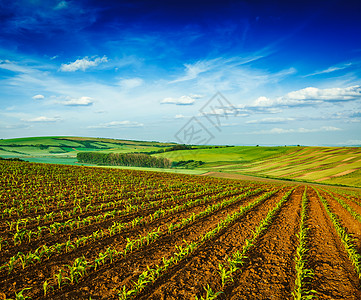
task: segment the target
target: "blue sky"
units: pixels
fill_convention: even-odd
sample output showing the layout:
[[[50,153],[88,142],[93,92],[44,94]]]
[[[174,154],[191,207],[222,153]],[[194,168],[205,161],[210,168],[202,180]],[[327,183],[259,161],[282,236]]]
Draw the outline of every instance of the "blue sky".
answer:
[[[355,1],[177,1],[122,1],[0,0],[0,138],[55,135],[83,136],[198,143],[252,145],[361,145],[361,1]]]

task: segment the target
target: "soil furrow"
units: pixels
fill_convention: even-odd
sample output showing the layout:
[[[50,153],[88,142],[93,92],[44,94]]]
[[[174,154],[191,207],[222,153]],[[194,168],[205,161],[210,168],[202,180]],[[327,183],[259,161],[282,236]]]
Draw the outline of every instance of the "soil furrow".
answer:
[[[218,264],[223,263],[230,254],[240,249],[246,239],[250,238],[253,234],[252,230],[254,230],[259,223],[283,196],[284,191],[280,191],[241,217],[232,225],[224,231],[215,239],[208,242],[197,250],[186,260],[180,263],[180,265],[173,268],[140,295],[138,299],[194,299],[194,295],[204,295],[204,287],[208,284],[215,290],[221,290],[221,284],[220,277],[218,273]]]
[[[176,252],[176,246],[184,244],[184,240],[189,243],[198,239],[200,235],[207,232],[228,215],[238,210],[240,205],[244,205],[258,198],[259,195],[248,197],[237,202],[191,224],[179,230],[175,231],[171,234],[167,234],[152,244],[132,254],[124,260],[123,259],[102,272],[97,272],[96,276],[90,276],[91,280],[87,280],[88,286],[84,286],[85,290],[79,291],[73,291],[68,294],[62,295],[55,299],[83,299],[90,293],[95,298],[111,299],[117,298],[117,294],[123,285],[129,285],[143,271],[150,267],[161,264],[163,257],[168,258]]]
[[[308,267],[314,271],[314,276],[310,283],[310,289],[317,291],[317,296],[321,299],[361,299],[360,282],[344,248],[331,221],[317,195],[313,189],[307,189],[307,195],[309,202],[309,216],[308,227],[310,228],[309,235],[309,252]]]
[[[104,252],[109,247],[117,248],[119,251],[123,249],[127,243],[126,238],[133,239],[139,237],[139,233],[143,235],[165,224],[176,223],[194,213],[198,213],[203,210],[209,205],[228,199],[229,197],[222,197],[210,201],[210,202],[199,204],[193,207],[187,208],[174,214],[157,219],[143,226],[127,230],[119,234],[89,243],[71,252],[53,256],[48,260],[43,261],[40,266],[35,265],[35,266],[17,272],[16,276],[21,278],[17,282],[19,286],[25,287],[27,279],[31,277],[34,272],[38,272],[38,278],[32,281],[33,286],[39,285],[46,278],[51,278],[53,274],[58,273],[58,269],[68,264],[72,264],[74,259],[83,255],[90,261],[98,257],[98,252]],[[0,284],[5,286],[11,283],[12,279],[12,276],[6,276],[0,283]]]
[[[353,216],[339,203],[334,199],[327,193],[321,190],[319,190],[319,191],[322,196],[328,203],[330,207],[331,211],[337,215],[342,225],[348,229],[348,231],[352,236],[355,240],[354,243],[357,249],[359,254],[361,254],[361,223],[355,220]]]
[[[340,193],[332,192],[332,194],[336,196],[336,197],[341,199],[348,205],[357,213],[360,215],[361,215],[361,205],[354,202],[357,200],[353,201],[341,194]]]
[[[296,275],[294,258],[295,256],[298,240],[296,235],[299,231],[300,214],[302,195],[304,187],[300,185],[292,194],[290,198],[281,209],[265,233],[259,239],[247,255],[248,259],[240,274],[234,279],[234,283],[221,294],[219,299],[293,299],[292,295]]]

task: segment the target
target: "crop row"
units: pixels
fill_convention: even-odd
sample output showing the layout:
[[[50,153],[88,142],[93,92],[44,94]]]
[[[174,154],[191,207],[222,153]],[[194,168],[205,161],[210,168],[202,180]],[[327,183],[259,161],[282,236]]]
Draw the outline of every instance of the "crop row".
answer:
[[[352,236],[348,233],[346,228],[342,224],[338,217],[335,213],[331,211],[330,207],[326,199],[321,196],[320,192],[316,189],[314,189],[316,192],[323,205],[335,228],[337,233],[340,238],[351,261],[360,279],[361,277],[361,256],[358,252],[356,247],[353,242],[354,240]]]
[[[86,236],[84,236],[49,246],[44,245],[39,247],[33,251],[26,253],[19,252],[10,258],[7,263],[3,264],[0,269],[7,269],[9,274],[13,271],[16,265],[21,265],[22,269],[36,262],[41,262],[43,257],[49,258],[54,254],[68,253],[68,252],[93,241],[118,234],[126,229],[141,225],[145,225],[158,218],[173,214],[194,206],[219,200],[227,196],[232,196],[233,193],[225,192],[223,193],[217,194],[212,197],[205,197],[187,201],[187,202],[165,209],[161,208],[145,217],[137,217],[126,223],[115,221],[105,230],[97,230]],[[207,213],[212,210],[223,207],[241,198],[239,196],[235,196],[230,199],[211,206],[205,211]],[[247,192],[240,196],[245,197],[255,194],[260,193],[263,189],[255,189],[257,190]],[[170,224],[168,231],[170,232],[178,228],[179,225]],[[248,190],[246,187],[244,190],[240,190],[237,194],[239,194]],[[181,221],[184,226],[185,222],[189,222],[189,219],[186,219]],[[191,215],[190,220],[194,220],[197,216],[193,215]]]
[[[193,223],[197,220],[212,214],[217,211],[250,196],[255,195],[261,192],[261,188],[256,190],[249,191],[244,194],[226,199],[221,202],[209,206],[204,210],[197,214],[192,214],[188,217],[181,220],[175,224],[169,224],[163,231],[159,228],[147,233],[147,234],[133,240],[126,239],[128,240],[123,250],[119,251],[114,247],[108,247],[105,252],[99,252],[94,260],[90,261],[85,260],[85,258],[81,257],[75,259],[73,263],[66,266],[66,269],[59,269],[53,278],[49,278],[43,282],[43,286],[47,286],[47,292],[50,288],[52,290],[60,287],[65,284],[73,283],[86,274],[85,272],[80,272],[79,269],[85,267],[85,271],[95,270],[100,266],[108,262],[112,263],[114,259],[120,258],[124,258],[135,250],[136,250],[168,234],[172,234],[175,230],[180,229]],[[273,191],[265,195],[269,196],[277,191]],[[263,201],[266,197],[262,197]],[[81,266],[79,266],[79,262],[81,262]],[[60,279],[62,283],[58,283]]]
[[[155,282],[164,272],[174,265],[178,263],[183,259],[192,253],[206,242],[215,238],[218,233],[228,227],[240,217],[253,208],[276,193],[279,190],[275,190],[264,194],[254,201],[245,206],[240,207],[240,209],[234,213],[228,216],[217,224],[214,229],[212,229],[198,238],[198,241],[192,242],[183,246],[177,246],[178,252],[168,259],[163,258],[163,265],[157,265],[153,268],[147,265],[147,270],[143,271],[139,276],[132,287],[127,289],[124,285],[120,291],[119,298],[124,300],[132,298],[141,292],[147,284]]]

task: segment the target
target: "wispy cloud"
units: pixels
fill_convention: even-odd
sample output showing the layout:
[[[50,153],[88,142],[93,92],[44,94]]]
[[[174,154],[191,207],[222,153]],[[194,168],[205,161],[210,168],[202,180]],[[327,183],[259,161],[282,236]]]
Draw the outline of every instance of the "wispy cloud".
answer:
[[[102,123],[98,125],[96,125],[88,126],[88,128],[98,129],[103,128],[115,128],[128,127],[126,128],[133,127],[141,127],[145,125],[142,123],[131,121],[125,120],[127,121],[114,121],[106,123]]]
[[[193,64],[184,64],[185,70],[185,74],[178,78],[172,81],[170,81],[170,83],[174,83],[191,80],[197,78],[198,75],[211,69],[214,67],[214,63],[219,59],[212,59],[214,60],[202,61],[198,61]]]
[[[127,79],[124,79],[120,80],[119,85],[124,89],[131,89],[140,86],[144,83],[143,79],[139,78],[131,78]]]
[[[324,70],[317,71],[313,73],[303,76],[305,77],[312,76],[316,75],[325,74],[341,70],[345,69],[353,65],[352,63],[346,63],[339,65],[331,66],[328,68]]]
[[[263,54],[258,54],[241,57],[230,57],[226,58],[222,57],[218,57],[206,60],[200,60],[195,62],[191,64],[184,64],[185,69],[184,69],[183,73],[174,80],[168,82],[171,84],[187,81],[204,78],[222,78],[222,80],[226,80],[234,74],[230,74],[237,70],[239,71],[242,70],[240,67],[249,63],[261,59],[269,54],[265,53]],[[296,71],[292,68],[291,73],[293,73]],[[233,79],[237,81],[237,77]]]
[[[108,58],[105,56],[101,57],[103,58],[96,58],[92,60],[87,57],[81,58],[83,59],[78,59],[74,62],[67,64],[62,64],[60,68],[61,71],[66,72],[74,72],[80,70],[84,71],[91,67],[95,67],[102,63],[108,62]]]
[[[46,122],[44,123],[52,122],[56,122],[61,120],[61,118],[57,117],[52,117],[40,116],[38,117],[32,118],[23,120],[23,121],[32,122],[39,122],[41,123]]]
[[[277,134],[296,133],[306,133],[321,132],[340,131],[341,129],[336,127],[330,126],[324,126],[320,128],[311,129],[303,128],[293,129],[275,128],[268,130],[264,130],[251,132],[248,134]]]
[[[345,142],[336,143],[339,145],[344,145],[348,146],[361,145],[361,140],[353,139],[351,140],[349,140]]]
[[[292,121],[296,120],[294,119],[296,118],[292,118],[286,117],[288,118],[265,118],[257,120],[254,120],[246,121],[247,124],[269,124],[280,123],[284,123]]]
[[[53,9],[58,10],[64,9],[68,7],[68,2],[64,1],[60,1],[55,7],[55,8]]]

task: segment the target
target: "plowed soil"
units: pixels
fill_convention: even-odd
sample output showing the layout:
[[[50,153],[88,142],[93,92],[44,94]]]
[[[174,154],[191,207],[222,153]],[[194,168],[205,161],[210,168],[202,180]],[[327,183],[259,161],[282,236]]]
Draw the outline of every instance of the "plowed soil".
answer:
[[[6,215],[2,206],[3,217],[0,221],[1,254],[0,261],[0,299],[15,298],[17,293],[36,299],[119,299],[122,289],[129,291],[137,287],[139,276],[149,269],[156,269],[190,243],[198,243],[194,250],[165,270],[161,271],[157,279],[148,281],[127,299],[200,299],[206,296],[205,288],[209,287],[214,292],[219,292],[217,299],[293,299],[296,278],[295,261],[299,238],[302,196],[306,188],[304,184],[284,185],[271,181],[263,182],[237,181],[194,176],[115,170],[106,171],[96,168],[72,167],[53,167],[59,176],[53,180],[54,190],[63,188],[62,183],[85,174],[89,181],[76,183],[86,199],[92,199],[95,205],[121,199],[129,200],[132,205],[144,205],[137,210],[54,234],[46,233],[29,241],[25,238],[21,244],[14,245],[12,237],[17,230],[15,225],[10,231],[9,222],[46,214],[42,211],[35,212],[18,205],[15,196],[24,190],[24,184],[16,184],[5,178],[13,176],[14,172],[27,183],[28,194],[42,187],[37,178],[28,180],[27,165],[2,165],[3,185],[0,195],[2,203],[13,203],[22,208],[15,214]],[[308,253],[306,267],[314,272],[314,276],[306,280],[305,290],[315,290],[318,299],[361,299],[360,277],[350,259],[341,240],[314,187],[307,186],[308,212],[306,223],[309,237],[307,241]],[[317,187],[317,191],[327,202],[331,211],[335,214],[351,236],[357,253],[361,255],[361,224],[356,215],[361,216],[361,195],[354,192],[348,196],[346,189],[340,193]],[[251,239],[260,224],[290,189],[291,194],[277,211],[264,231],[255,239],[252,247],[247,250],[243,264],[232,275],[232,279],[223,287],[218,264],[226,265],[228,258],[237,251],[241,251],[247,240]],[[103,237],[85,242],[79,246],[57,252],[22,266],[18,260],[13,270],[9,270],[8,261],[20,254],[33,254],[38,247],[45,245],[49,247],[103,231]],[[110,248],[122,252],[128,243],[155,230],[159,232],[155,239],[114,258],[94,268],[95,261]],[[22,229],[37,230],[38,226],[49,226],[55,222],[71,219],[79,220],[114,210],[103,207],[97,210],[77,212],[69,217],[45,221],[31,221]],[[202,240],[202,236],[215,229],[222,222],[245,207],[257,203],[227,226],[222,228],[210,239]],[[79,257],[89,262],[84,272],[71,282],[69,268]],[[59,208],[55,202],[49,203],[49,211],[59,212],[71,212],[78,203],[67,199]],[[117,234],[110,235],[107,228],[116,222],[120,222],[128,225]],[[49,170],[38,164],[30,164],[31,168],[37,176]],[[102,186],[96,183],[103,176],[108,176],[114,186]],[[352,209],[354,216],[339,203],[335,197],[340,199]],[[196,199],[190,204],[175,212],[170,209]],[[132,221],[141,216],[144,223],[132,226]],[[220,203],[227,203],[207,213],[203,212]],[[115,195],[102,199],[96,185],[103,194]],[[56,274],[63,274],[62,283],[58,283]],[[126,209],[126,205],[120,205],[114,209],[121,211]],[[120,196],[115,192],[121,188],[127,191]],[[160,211],[159,217],[150,217],[155,211]],[[170,226],[179,224],[175,230],[169,230]],[[68,178],[70,169],[74,177]],[[158,200],[165,200],[153,206]],[[121,178],[121,185],[116,182]]]

